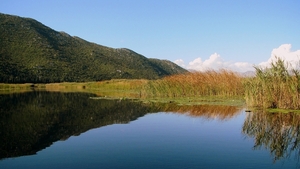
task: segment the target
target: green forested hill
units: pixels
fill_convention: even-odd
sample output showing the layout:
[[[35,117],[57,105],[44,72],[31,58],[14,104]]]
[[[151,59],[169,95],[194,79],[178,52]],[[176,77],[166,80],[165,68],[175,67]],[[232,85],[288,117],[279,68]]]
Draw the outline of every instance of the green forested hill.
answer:
[[[143,78],[148,79],[156,79],[168,75],[187,72],[186,70],[169,61],[154,59],[149,59],[128,49],[115,49],[88,42],[78,37],[73,37],[63,32],[58,32],[48,27],[33,19],[3,14],[0,13],[0,82],[16,83],[29,82],[38,83],[59,82],[68,82],[91,81],[126,78],[131,79]]]

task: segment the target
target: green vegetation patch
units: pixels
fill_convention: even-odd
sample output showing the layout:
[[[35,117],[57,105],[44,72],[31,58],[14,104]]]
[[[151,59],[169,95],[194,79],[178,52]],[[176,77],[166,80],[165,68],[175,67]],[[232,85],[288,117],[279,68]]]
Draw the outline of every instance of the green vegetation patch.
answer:
[[[245,101],[241,98],[221,98],[215,97],[204,96],[200,97],[191,97],[183,98],[185,97],[179,98],[181,97],[175,98],[158,98],[160,97],[154,98],[146,98],[140,99],[144,102],[166,103],[174,103],[178,105],[219,105],[236,106],[241,107],[245,105]]]
[[[254,77],[248,78],[244,80],[245,98],[248,106],[254,107],[256,106],[261,107],[265,109],[271,108],[285,109],[289,110],[290,109],[296,109],[294,110],[300,109],[300,70],[296,69],[292,69],[289,67],[289,63],[287,63],[283,60],[277,57],[277,60],[271,63],[271,67],[269,68],[255,67],[256,71],[256,76]]]
[[[300,110],[285,109],[274,108],[273,108],[266,109],[266,112],[271,113],[300,113]]]

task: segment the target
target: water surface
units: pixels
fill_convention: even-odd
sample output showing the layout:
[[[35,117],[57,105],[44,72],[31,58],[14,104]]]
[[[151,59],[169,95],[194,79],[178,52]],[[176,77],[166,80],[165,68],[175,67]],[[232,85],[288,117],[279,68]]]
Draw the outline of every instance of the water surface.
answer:
[[[297,168],[299,155],[298,135],[300,118],[298,114],[281,114],[247,113],[242,109],[230,106],[180,106],[173,104],[144,103],[131,100],[117,100],[89,99],[95,95],[82,93],[32,92],[7,95],[0,95],[0,159],[0,168],[145,168]]]

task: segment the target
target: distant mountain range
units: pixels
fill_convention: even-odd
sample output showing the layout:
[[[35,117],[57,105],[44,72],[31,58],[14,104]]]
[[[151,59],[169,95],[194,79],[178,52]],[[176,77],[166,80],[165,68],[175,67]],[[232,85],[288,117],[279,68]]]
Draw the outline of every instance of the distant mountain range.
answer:
[[[188,72],[174,63],[168,60],[150,59],[131,50],[123,48],[117,49],[107,47],[86,41],[78,37],[73,37],[64,32],[59,32],[52,29],[33,19],[10,15],[0,13],[0,82],[13,83],[22,83],[27,82],[38,83],[61,82],[72,82],[95,81],[114,79],[157,79],[165,76]]]

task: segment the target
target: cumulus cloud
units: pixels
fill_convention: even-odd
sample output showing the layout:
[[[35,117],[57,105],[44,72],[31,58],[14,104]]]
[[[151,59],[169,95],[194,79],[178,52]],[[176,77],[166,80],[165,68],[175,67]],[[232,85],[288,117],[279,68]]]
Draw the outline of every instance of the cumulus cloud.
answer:
[[[290,68],[295,68],[299,67],[300,55],[300,50],[294,51],[295,52],[291,51],[292,44],[283,44],[277,48],[273,49],[271,53],[271,57],[268,60],[268,61],[260,63],[259,66],[264,67],[269,67],[271,63],[277,60],[277,58],[279,58],[283,60],[287,63],[289,64]]]
[[[214,69],[212,70],[226,69],[238,72],[241,72],[254,71],[254,64],[246,62],[227,62],[223,60],[219,54],[215,53],[208,58],[209,59],[203,60],[199,57],[188,63],[188,65],[185,65],[184,61],[181,59],[176,60],[175,63],[184,68],[187,69],[199,71],[204,71]],[[269,67],[272,62],[277,60],[277,58],[281,58],[283,60],[287,63],[289,63],[290,68],[300,68],[300,50],[295,51],[291,51],[291,44],[283,44],[277,48],[273,49],[271,53],[271,57],[265,62],[260,63],[256,66],[267,67]]]
[[[222,68],[223,66],[224,61],[221,58],[219,54],[215,53],[209,57],[209,59],[202,61],[202,59],[201,58],[197,58],[191,62],[189,64],[187,67],[188,69],[192,69],[200,71],[204,71],[210,69],[215,69]]]
[[[185,65],[184,61],[181,59],[175,61],[176,64],[187,69],[199,71],[213,70],[226,69],[227,69],[239,72],[243,72],[250,71],[254,70],[253,65],[249,63],[243,62],[227,62],[223,60],[219,54],[215,53],[205,60],[202,60],[200,57],[195,59],[192,61],[187,65]]]
[[[180,66],[184,68],[185,68],[185,65],[183,60],[181,59],[177,59],[179,60],[176,60],[173,62]]]

